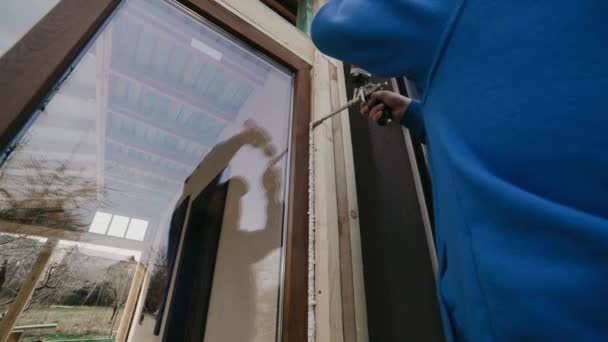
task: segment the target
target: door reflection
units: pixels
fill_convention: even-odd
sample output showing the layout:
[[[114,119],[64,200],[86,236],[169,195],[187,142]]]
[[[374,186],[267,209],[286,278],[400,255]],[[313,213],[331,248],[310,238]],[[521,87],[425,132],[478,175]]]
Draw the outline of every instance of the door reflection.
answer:
[[[271,142],[269,134],[251,120],[246,122],[244,130],[214,147],[186,183],[184,196],[186,201],[195,196],[190,208],[188,227],[185,232],[173,289],[173,296],[167,322],[165,341],[199,341],[205,338],[212,341],[218,338],[233,341],[245,341],[255,336],[256,312],[258,303],[255,299],[260,290],[254,275],[253,266],[280,247],[280,233],[283,210],[281,198],[281,171],[276,165],[288,151],[275,156],[276,148]],[[265,222],[261,229],[250,231],[241,229],[242,198],[250,191],[247,178],[240,176],[227,176],[226,168],[240,149],[247,145],[260,149],[269,160],[260,180],[263,187],[266,201]],[[184,202],[177,206],[174,222],[183,223]],[[209,301],[216,302],[218,309],[212,311],[208,320]],[[176,235],[169,235],[169,246],[175,246]],[[228,323],[234,324],[232,329],[220,329]],[[219,243],[224,247],[217,261]],[[176,234],[179,230],[172,225],[171,233]],[[161,315],[157,321],[157,334],[159,332]],[[169,264],[173,264],[174,256],[170,256]],[[220,265],[215,275],[215,264]],[[228,180],[220,181],[222,175]],[[207,325],[209,329],[205,335]]]

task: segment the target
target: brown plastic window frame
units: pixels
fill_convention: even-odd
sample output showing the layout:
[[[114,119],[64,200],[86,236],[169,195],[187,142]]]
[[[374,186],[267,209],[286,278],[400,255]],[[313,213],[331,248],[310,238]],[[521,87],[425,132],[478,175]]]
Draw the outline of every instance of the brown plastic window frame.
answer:
[[[308,214],[308,195],[309,127],[311,115],[311,65],[280,44],[216,2],[207,0],[177,0],[182,4],[246,43],[294,72],[294,91],[289,188],[288,197],[288,214],[286,247],[282,327],[283,341],[298,342],[307,340]],[[9,50],[0,59],[0,151],[5,150],[26,124],[32,114],[57,81],[120,2],[120,0],[97,0],[93,1],[71,0],[62,0]]]
[[[0,147],[3,151],[28,120],[33,112],[55,83],[120,1],[116,0],[98,0],[92,1],[70,0],[62,0],[0,58]]]

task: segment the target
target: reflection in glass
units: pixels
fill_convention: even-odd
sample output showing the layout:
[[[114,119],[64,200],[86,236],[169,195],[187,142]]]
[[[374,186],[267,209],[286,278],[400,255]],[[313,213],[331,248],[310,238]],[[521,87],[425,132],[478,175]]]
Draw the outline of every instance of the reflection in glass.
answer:
[[[218,235],[212,272],[195,263],[189,264],[200,277],[190,291],[210,290],[205,322],[190,320],[186,329],[196,330],[205,325],[204,341],[274,341],[276,329],[285,190],[292,93],[292,74],[205,22],[164,1],[127,0],[82,55],[71,74],[52,96],[0,169],[0,239],[0,269],[5,286],[0,286],[0,314],[8,318],[0,321],[0,331],[26,325],[44,325],[25,332],[27,338],[111,337],[116,340],[159,341],[170,317],[163,316],[174,299],[171,289],[184,285],[171,275],[191,252],[197,253],[210,241],[196,230],[214,226]],[[197,201],[196,222],[185,231],[169,227],[179,199],[189,194],[194,201],[204,189],[212,189],[209,200]],[[25,278],[37,279],[29,301],[24,301],[21,314],[12,324],[10,318]],[[178,252],[182,233],[192,237]],[[212,260],[209,256],[200,255],[191,260]],[[218,213],[212,223],[207,213]],[[47,257],[40,251],[47,245]]]
[[[16,42],[20,39],[45,15],[60,1],[58,0],[30,0],[26,1],[20,0],[2,0],[0,3],[0,56],[4,55]]]

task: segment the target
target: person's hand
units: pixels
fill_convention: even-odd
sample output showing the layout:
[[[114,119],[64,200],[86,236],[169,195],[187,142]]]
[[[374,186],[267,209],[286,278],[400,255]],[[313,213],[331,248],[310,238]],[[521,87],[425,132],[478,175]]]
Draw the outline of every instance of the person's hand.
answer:
[[[280,190],[280,184],[281,176],[280,169],[274,166],[269,166],[264,172],[262,176],[262,183],[265,190],[269,193],[274,193]]]
[[[276,148],[271,141],[271,137],[266,130],[256,125],[252,119],[249,119],[244,122],[245,130],[241,133],[241,137],[244,139],[244,143],[249,144],[257,148],[261,148],[266,156],[271,157],[276,154]]]
[[[370,100],[365,103],[361,103],[360,107],[360,111],[363,117],[369,118],[376,122],[381,118],[384,107],[387,106],[391,111],[393,121],[400,122],[401,119],[409,106],[411,102],[411,99],[391,91],[383,91],[377,91],[371,94]]]

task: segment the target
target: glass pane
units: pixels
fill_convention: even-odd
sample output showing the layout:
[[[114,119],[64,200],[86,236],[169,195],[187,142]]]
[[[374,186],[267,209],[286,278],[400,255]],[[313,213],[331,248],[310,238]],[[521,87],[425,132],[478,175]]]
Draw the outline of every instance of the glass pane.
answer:
[[[12,241],[0,246],[0,265],[4,261],[7,287],[0,292],[0,304],[12,300],[25,278],[36,275],[39,279],[31,299],[15,326],[27,326],[26,339],[113,338],[120,341],[130,336],[132,341],[158,341],[167,321],[168,305],[173,296],[170,290],[171,271],[188,255],[198,252],[202,246],[213,246],[214,266],[201,269],[194,291],[210,290],[205,322],[189,321],[187,330],[205,329],[205,341],[275,341],[279,302],[281,245],[286,194],[289,137],[294,75],[210,24],[168,1],[128,0],[123,3],[75,64],[72,72],[34,118],[0,171],[0,238]],[[205,189],[219,189],[197,205],[196,220],[189,227],[189,233],[214,224],[214,234],[190,234],[183,231],[179,219],[193,217],[185,212],[191,193],[194,202]],[[46,238],[59,241],[39,271],[31,266]],[[183,244],[183,251],[178,248],[182,234],[202,241]],[[10,313],[10,302],[0,306],[0,314]]]
[[[45,15],[60,1],[58,0],[30,0],[26,1],[20,0],[2,0],[0,3],[0,56],[4,55],[16,42],[20,39]]]

